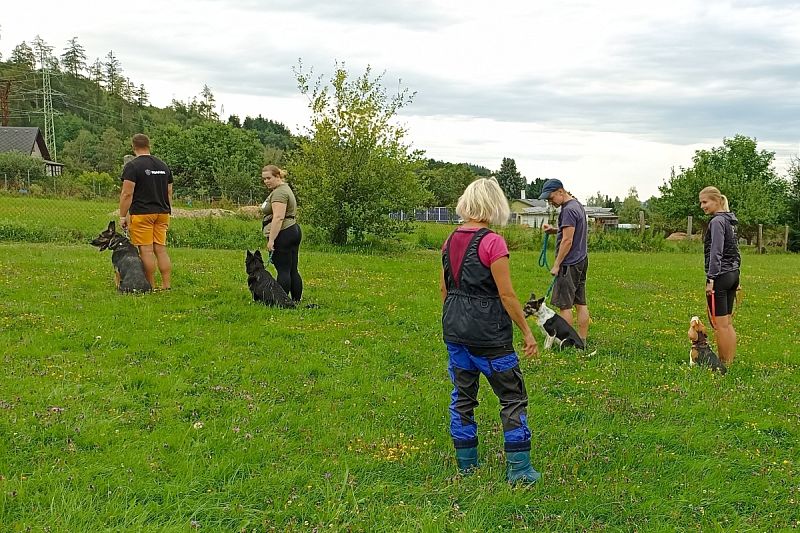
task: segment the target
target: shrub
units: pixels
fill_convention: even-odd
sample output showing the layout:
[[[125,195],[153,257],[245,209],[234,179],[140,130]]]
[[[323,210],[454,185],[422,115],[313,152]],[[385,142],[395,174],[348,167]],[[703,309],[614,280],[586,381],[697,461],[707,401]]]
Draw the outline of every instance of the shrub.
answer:
[[[643,232],[613,231],[593,232],[589,234],[588,247],[590,251],[625,251],[632,252],[636,251],[647,252],[661,251],[665,248],[666,240],[660,232],[655,232],[651,229]]]
[[[45,169],[44,162],[40,159],[35,158],[18,151],[12,151],[10,152],[0,153],[0,178],[7,179],[10,185],[12,181],[26,184],[39,182],[45,178]]]
[[[80,174],[74,179],[74,183],[80,186],[84,191],[87,190],[98,197],[110,196],[118,193],[120,189],[120,182],[109,174],[105,172],[88,171]]]
[[[789,233],[788,247],[788,251],[795,253],[800,252],[800,229],[796,228],[790,228]]]

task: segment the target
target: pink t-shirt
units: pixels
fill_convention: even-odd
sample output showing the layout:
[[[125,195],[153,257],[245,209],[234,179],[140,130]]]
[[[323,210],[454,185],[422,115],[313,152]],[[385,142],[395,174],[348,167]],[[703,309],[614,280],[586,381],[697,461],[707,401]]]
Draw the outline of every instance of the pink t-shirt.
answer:
[[[454,281],[458,284],[458,278],[460,271],[460,267],[469,244],[475,233],[479,228],[459,228],[451,234],[448,239],[450,242],[450,260]],[[482,264],[488,268],[499,258],[509,256],[509,251],[506,243],[502,236],[492,232],[484,236],[479,245],[478,252],[479,259]],[[442,252],[447,248],[447,239],[442,248]]]

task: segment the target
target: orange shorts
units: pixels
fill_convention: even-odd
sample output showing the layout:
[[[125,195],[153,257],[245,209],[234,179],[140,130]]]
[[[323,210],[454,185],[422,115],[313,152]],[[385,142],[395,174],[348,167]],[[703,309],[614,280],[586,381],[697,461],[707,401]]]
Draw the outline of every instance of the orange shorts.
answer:
[[[170,218],[170,214],[149,214],[137,215],[131,214],[130,219],[129,230],[131,243],[137,246],[151,245],[154,243],[161,245],[166,245],[167,230],[169,226]]]

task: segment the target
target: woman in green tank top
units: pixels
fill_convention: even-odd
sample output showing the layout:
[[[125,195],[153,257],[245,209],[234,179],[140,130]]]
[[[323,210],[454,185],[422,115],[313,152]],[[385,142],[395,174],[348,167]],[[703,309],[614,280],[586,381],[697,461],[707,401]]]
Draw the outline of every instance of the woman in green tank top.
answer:
[[[302,239],[301,229],[296,220],[297,203],[293,192],[286,182],[286,171],[273,165],[267,165],[262,170],[262,178],[265,185],[271,192],[261,207],[265,216],[262,225],[264,234],[267,240],[267,248],[278,273],[277,281],[291,297],[294,301],[300,301],[302,294],[303,284],[298,269],[299,246]]]

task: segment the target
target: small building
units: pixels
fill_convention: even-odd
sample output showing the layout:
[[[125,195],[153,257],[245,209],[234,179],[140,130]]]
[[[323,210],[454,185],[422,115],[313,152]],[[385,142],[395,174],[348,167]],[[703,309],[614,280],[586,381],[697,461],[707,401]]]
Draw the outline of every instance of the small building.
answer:
[[[520,213],[516,213],[516,222],[522,225],[528,226],[532,228],[541,228],[544,223],[551,223],[557,216],[557,210],[547,205],[543,206],[534,206],[523,209]]]
[[[551,216],[553,211],[546,200],[520,198],[512,200],[510,204],[511,216],[510,222],[528,226],[535,228],[539,228],[545,223],[549,222]]]
[[[61,175],[64,165],[51,160],[50,152],[47,147],[40,129],[37,127],[5,127],[0,127],[0,153],[15,151],[21,152],[42,160],[45,166],[45,175],[52,177]]]
[[[553,208],[546,204],[543,206],[535,206],[526,208],[516,215],[518,223],[534,228],[541,228],[544,223],[549,223],[554,224],[560,212],[560,208]],[[587,221],[599,226],[603,229],[617,227],[619,217],[613,213],[611,208],[606,208],[590,206],[585,206],[584,209],[587,217]]]
[[[510,209],[512,213],[520,213],[526,209],[533,207],[547,207],[548,205],[546,200],[519,198],[520,199],[515,199],[510,202]]]
[[[585,206],[585,210],[587,215],[587,219],[604,229],[617,227],[619,222],[619,216],[613,213],[612,208],[589,206]]]

